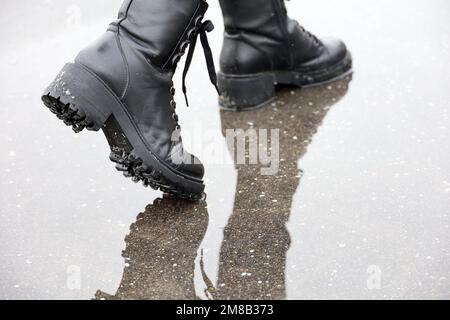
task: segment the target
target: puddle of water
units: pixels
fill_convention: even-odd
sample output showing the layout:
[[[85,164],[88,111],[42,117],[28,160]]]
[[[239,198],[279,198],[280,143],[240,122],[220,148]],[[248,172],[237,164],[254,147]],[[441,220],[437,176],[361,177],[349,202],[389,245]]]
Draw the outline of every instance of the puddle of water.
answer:
[[[2,35],[8,46],[0,55],[0,72],[11,76],[1,81],[5,94],[1,96],[0,139],[4,154],[0,162],[0,226],[0,298],[77,299],[110,298],[274,298],[448,298],[450,293],[449,236],[450,179],[448,157],[450,153],[449,111],[450,97],[446,86],[449,82],[450,8],[446,1],[410,1],[366,3],[354,1],[336,3],[323,0],[312,3],[288,3],[292,16],[302,17],[302,23],[320,35],[332,32],[345,39],[355,58],[355,76],[330,85],[301,90],[288,88],[280,89],[278,102],[263,109],[239,114],[218,111],[215,92],[210,88],[200,51],[192,65],[190,93],[192,107],[179,110],[187,145],[205,161],[208,200],[195,204],[174,199],[134,184],[117,174],[108,159],[108,147],[101,135],[90,133],[75,136],[43,109],[39,100],[40,92],[66,61],[71,59],[83,45],[103,30],[121,1],[99,1],[98,6],[106,9],[100,18],[90,13],[90,1],[79,1],[81,24],[64,24],[75,11],[64,1],[52,4],[55,19],[37,27],[24,26],[15,33]],[[225,138],[226,129],[279,129],[280,164],[276,175],[261,176],[261,165],[235,165]],[[10,14],[0,30],[10,30],[15,12],[25,12],[33,23],[33,13],[46,8],[24,1],[5,2]],[[214,52],[220,52],[220,22],[210,39]],[[211,3],[209,18],[221,22],[217,3]],[[48,32],[45,40],[36,36]]]

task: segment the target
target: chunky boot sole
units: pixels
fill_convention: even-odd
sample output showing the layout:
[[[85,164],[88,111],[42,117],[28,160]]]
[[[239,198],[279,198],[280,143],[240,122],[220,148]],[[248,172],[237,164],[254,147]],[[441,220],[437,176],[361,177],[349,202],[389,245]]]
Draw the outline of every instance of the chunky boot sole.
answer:
[[[352,72],[352,58],[350,53],[347,53],[346,57],[338,63],[332,66],[325,68],[306,72],[292,71],[277,71],[246,75],[232,75],[221,73],[218,74],[218,84],[221,95],[219,98],[219,105],[223,110],[236,111],[246,111],[256,109],[264,106],[276,99],[276,85],[280,84],[285,85],[294,85],[302,88],[322,85],[336,81],[348,75]]]
[[[120,100],[102,80],[92,72],[80,64],[68,63],[63,69],[42,96],[42,101],[56,116],[77,133],[85,130],[98,131],[102,129],[111,148],[110,158],[116,165],[117,170],[123,172],[125,177],[132,178],[134,182],[143,182],[144,186],[167,193],[173,194],[181,198],[196,201],[205,198],[203,181],[185,175],[177,171],[153,153],[125,107]]]

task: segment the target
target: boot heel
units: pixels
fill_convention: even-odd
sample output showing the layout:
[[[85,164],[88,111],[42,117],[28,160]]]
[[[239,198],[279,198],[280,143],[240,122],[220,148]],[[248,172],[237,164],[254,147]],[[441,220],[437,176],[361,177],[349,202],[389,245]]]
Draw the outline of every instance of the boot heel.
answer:
[[[239,76],[235,76],[219,73],[218,78],[218,83],[221,94],[219,101],[220,106],[225,110],[240,111],[255,109],[261,107],[266,104],[275,99],[276,95],[275,90],[275,78],[273,74],[267,73],[253,75]]]
[[[112,94],[104,83],[91,72],[84,67],[78,64],[69,63],[65,65],[56,78],[45,91],[42,100],[47,107],[61,120],[68,126],[72,126],[74,131],[78,133],[85,129],[96,131],[100,130],[112,113],[108,106],[117,102]]]

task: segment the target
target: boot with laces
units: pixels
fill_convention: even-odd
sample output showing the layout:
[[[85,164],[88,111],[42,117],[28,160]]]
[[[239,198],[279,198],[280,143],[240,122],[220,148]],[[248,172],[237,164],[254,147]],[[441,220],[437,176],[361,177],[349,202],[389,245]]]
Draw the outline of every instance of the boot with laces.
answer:
[[[126,0],[121,7],[118,18],[99,39],[80,52],[73,63],[68,63],[45,91],[42,98],[46,106],[77,133],[85,129],[96,131],[102,129],[111,147],[111,160],[117,164],[116,168],[136,182],[142,181],[144,185],[191,200],[202,199],[204,190],[204,168],[199,160],[184,149],[180,133],[180,127],[174,99],[175,90],[172,78],[180,58],[189,49],[183,76],[183,90],[186,94],[185,78],[191,62],[196,42],[199,36],[204,49],[211,81],[216,85],[216,75],[206,34],[214,28],[210,21],[203,22],[203,18],[208,6],[204,0]]]
[[[303,87],[322,84],[339,79],[351,72],[352,64],[351,55],[342,41],[334,38],[319,39],[299,25],[297,21],[290,19],[287,14],[284,0],[254,0],[250,1],[234,0],[219,0],[223,12],[225,27],[224,42],[221,57],[221,72],[219,73],[220,105],[226,110],[245,110],[261,107],[274,99],[276,95],[275,86],[279,84]]]

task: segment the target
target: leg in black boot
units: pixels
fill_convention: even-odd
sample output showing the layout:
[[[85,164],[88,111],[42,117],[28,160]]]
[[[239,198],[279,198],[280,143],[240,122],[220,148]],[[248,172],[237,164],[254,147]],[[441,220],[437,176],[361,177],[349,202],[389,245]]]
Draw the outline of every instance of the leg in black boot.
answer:
[[[172,78],[180,58],[189,46],[189,51],[184,76],[189,68],[196,40],[200,36],[208,57],[211,57],[205,34],[213,29],[212,22],[201,22],[208,6],[204,0],[126,0],[120,10],[118,19],[109,26],[108,31],[95,42],[80,52],[73,63],[67,64],[45,92],[42,98],[46,106],[77,133],[86,128],[94,131],[103,130],[111,146],[111,160],[117,164],[117,168],[136,182],[142,181],[145,185],[185,198],[195,200],[202,198],[204,189],[203,179],[204,167],[197,158],[185,151],[180,135]],[[211,80],[215,83],[215,73],[211,71],[213,63],[208,61]]]

